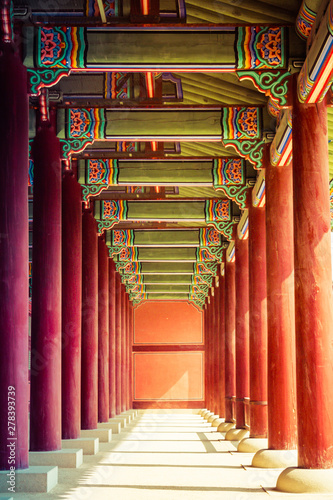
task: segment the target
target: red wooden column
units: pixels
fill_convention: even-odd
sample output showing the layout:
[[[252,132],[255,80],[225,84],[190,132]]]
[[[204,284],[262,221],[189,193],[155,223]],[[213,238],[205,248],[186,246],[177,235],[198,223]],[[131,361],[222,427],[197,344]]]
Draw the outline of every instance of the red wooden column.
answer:
[[[219,382],[220,360],[220,328],[219,315],[220,299],[219,288],[217,284],[215,284],[214,291],[214,317],[215,321],[214,335],[213,339],[214,341],[214,405],[213,410],[214,414],[219,415]]]
[[[212,326],[211,307],[211,297],[210,292],[207,298],[206,323],[206,337],[207,359],[207,379],[206,383],[207,391],[207,409],[212,413],[212,385],[211,381],[212,365],[212,350],[211,346],[212,342],[211,337]]]
[[[298,468],[288,468],[278,477],[277,488],[286,491],[294,491],[333,492],[333,435],[332,418],[333,396],[333,313],[329,192],[328,144],[327,125],[327,111],[325,102],[312,105],[299,104],[297,96],[295,79],[294,81],[293,118],[293,170],[295,278],[296,356],[297,411],[298,433]]]
[[[116,320],[115,324],[116,332],[116,358],[115,362],[116,370],[116,413],[118,416],[121,412],[121,384],[122,380],[121,373],[122,358],[121,347],[121,281],[119,273],[116,273]]]
[[[204,378],[204,382],[205,402],[205,409],[208,410],[208,364],[209,360],[208,349],[208,340],[207,319],[207,303],[206,301],[204,305],[203,316],[204,340],[205,344],[205,359]]]
[[[112,418],[116,416],[116,345],[116,273],[114,261],[109,258],[109,417]]]
[[[32,267],[33,271],[31,345],[31,373],[30,450],[35,451],[46,451],[57,450],[61,448],[61,179],[60,144],[53,127],[47,122],[40,122],[33,145],[34,163],[34,199],[33,222],[33,256]]]
[[[81,427],[81,311],[82,285],[82,212],[81,189],[72,171],[65,171],[63,176],[62,189],[62,439],[79,439]]]
[[[236,427],[239,429],[244,429],[248,423],[246,420],[246,413],[245,404],[246,398],[249,398],[249,273],[248,250],[248,239],[240,239],[238,236],[235,241],[236,268],[235,275],[236,297],[236,403],[235,407],[236,417]]]
[[[98,420],[98,247],[96,222],[90,211],[86,210],[83,212],[82,224],[82,349],[81,372],[81,423],[82,429],[96,429]]]
[[[126,381],[126,296],[125,287],[122,283],[121,290],[121,357],[122,361],[121,366],[121,412],[126,411],[126,392],[127,388]]]
[[[127,307],[127,297],[125,285],[123,286],[124,294],[124,327],[123,331],[124,339],[124,389],[124,401],[125,399],[124,406],[125,407],[124,411],[127,411],[128,407],[128,369],[127,371],[128,365],[128,330]]]
[[[223,275],[219,272],[219,298],[218,302],[219,316],[219,373],[218,386],[219,390],[218,399],[219,409],[218,413],[221,418],[225,418],[225,279]]]
[[[133,375],[132,356],[132,348],[134,340],[134,309],[133,304],[134,303],[130,302],[130,326],[129,347],[129,388],[130,404],[130,408],[133,408]]]
[[[333,432],[332,419],[333,395],[333,314],[331,260],[328,151],[327,122],[327,111],[325,103],[313,105],[301,105],[295,96],[293,111],[293,178],[294,212],[295,274],[296,349],[298,436],[298,467],[309,468],[333,468]]]
[[[1,376],[0,374],[0,470],[10,469],[8,441],[8,396],[15,397],[16,439],[16,469],[28,468],[28,258],[28,191],[27,187],[28,171],[28,102],[26,69],[22,64],[19,57],[15,55],[10,43],[2,45],[0,56],[0,107],[1,111],[0,130],[0,169],[1,173],[0,192],[0,337],[1,344],[0,355]],[[15,394],[9,394],[9,387],[14,387]]]
[[[235,276],[235,262],[234,260],[230,262],[226,258],[225,271],[225,421],[231,423],[235,422],[234,404],[236,393],[236,381],[235,358],[235,345],[236,335],[235,331],[236,323],[235,317],[236,305]]]
[[[209,380],[210,390],[210,411],[214,414],[214,406],[215,402],[214,400],[215,396],[214,385],[214,333],[215,327],[214,304],[214,298],[213,291],[211,288],[210,303],[209,307],[210,335],[210,376]]]
[[[266,217],[265,208],[254,207],[251,202],[249,205],[249,333],[250,337],[249,341],[250,349],[250,437],[257,438],[266,438],[268,425],[267,416],[267,298],[266,275]]]
[[[127,404],[127,409],[128,411],[131,407],[130,394],[130,303],[128,294],[126,294],[127,304],[127,344],[126,348],[127,358],[127,400],[126,398]]]
[[[98,422],[107,422],[109,419],[109,271],[108,267],[109,263],[108,253],[104,239],[100,236],[98,239]]]
[[[208,297],[207,297],[205,305],[204,314],[204,324],[205,346],[205,404],[208,411],[209,409],[209,387],[208,383],[209,365],[209,341],[208,320]]]
[[[209,313],[208,319],[209,333],[209,377],[208,381],[209,387],[209,411],[213,413],[214,407],[214,376],[213,378],[214,372],[214,347],[213,343],[214,325],[214,311],[213,307],[214,303],[214,298],[212,290],[210,288],[209,305],[208,309]]]
[[[268,451],[257,452],[251,464],[260,467],[269,465],[268,458],[275,461],[270,464],[282,467],[288,464],[288,456],[284,453],[270,453],[271,450],[295,450],[297,446],[296,401],[295,321],[294,276],[293,208],[292,185],[292,166],[274,167],[267,161],[265,174],[266,192],[266,255],[267,277],[267,317],[268,353]],[[278,457],[279,463],[275,462]]]

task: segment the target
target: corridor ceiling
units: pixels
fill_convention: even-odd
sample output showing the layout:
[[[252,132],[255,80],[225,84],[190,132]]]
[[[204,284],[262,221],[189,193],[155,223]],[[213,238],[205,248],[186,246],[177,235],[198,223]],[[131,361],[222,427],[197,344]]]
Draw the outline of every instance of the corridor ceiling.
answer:
[[[15,31],[23,36],[23,60],[30,71],[48,58],[45,54],[55,40],[50,38],[52,30],[76,27],[84,33],[76,48],[79,54],[81,42],[90,46],[82,50],[82,58],[90,59],[90,65],[77,66],[48,88],[48,103],[55,111],[57,119],[57,135],[64,144],[78,138],[83,145],[72,150],[71,160],[65,155],[66,165],[74,170],[82,187],[83,204],[94,211],[99,232],[104,238],[134,304],[147,300],[189,300],[201,309],[216,274],[223,273],[225,258],[233,258],[233,242],[236,226],[241,237],[247,236],[247,206],[250,191],[254,191],[254,203],[264,205],[264,174],[261,161],[239,149],[239,131],[230,131],[241,115],[248,135],[240,138],[252,141],[252,147],[268,151],[280,123],[288,121],[286,104],[270,93],[255,88],[249,71],[222,70],[221,57],[232,67],[234,57],[240,65],[241,37],[247,37],[246,26],[258,26],[266,39],[268,51],[276,51],[276,41],[267,30],[280,30],[280,64],[272,73],[283,79],[300,70],[307,54],[306,40],[296,33],[296,21],[302,2],[298,0],[243,1],[197,0],[59,0],[53,2],[38,0],[14,0]],[[333,110],[328,108],[330,177],[333,178]],[[31,98],[30,140],[34,138],[39,88]],[[317,22],[327,2],[309,0]],[[33,158],[31,158],[30,196],[33,200]],[[182,47],[184,40],[189,40],[190,58],[185,60],[187,47]],[[214,40],[221,41],[221,55],[213,48]],[[109,29],[113,51],[104,36]],[[205,50],[212,52],[211,60],[202,56]],[[44,50],[38,54],[39,39]],[[79,135],[88,125],[89,133]],[[110,65],[100,62],[112,58]]]

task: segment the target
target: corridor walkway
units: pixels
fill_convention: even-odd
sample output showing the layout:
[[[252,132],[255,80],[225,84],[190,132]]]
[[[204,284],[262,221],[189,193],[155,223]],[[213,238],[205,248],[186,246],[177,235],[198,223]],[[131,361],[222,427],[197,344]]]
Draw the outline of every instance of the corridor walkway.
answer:
[[[234,444],[223,440],[223,435],[199,416],[191,414],[139,413],[139,416],[118,435],[113,435],[111,443],[100,443],[100,453],[94,456],[84,456],[84,464],[79,469],[59,469],[59,484],[48,494],[15,494],[14,498],[29,500],[89,500],[242,500],[287,499],[333,499],[333,495],[319,495],[287,494],[273,491],[279,471],[250,468],[252,454],[237,453]]]

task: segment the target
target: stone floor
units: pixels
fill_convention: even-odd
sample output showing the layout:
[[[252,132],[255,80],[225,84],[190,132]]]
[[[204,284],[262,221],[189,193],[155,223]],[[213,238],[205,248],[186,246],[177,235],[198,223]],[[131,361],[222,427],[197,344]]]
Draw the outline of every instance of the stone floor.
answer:
[[[224,441],[222,435],[196,414],[162,413],[142,413],[118,435],[113,435],[111,443],[100,443],[100,453],[94,456],[84,456],[84,464],[79,469],[59,469],[59,484],[48,494],[13,494],[14,499],[35,500],[107,500],[251,500],[278,499],[295,500],[316,499],[333,499],[333,495],[285,494],[274,490],[279,470],[255,469],[250,466],[253,454],[237,453],[234,443]]]

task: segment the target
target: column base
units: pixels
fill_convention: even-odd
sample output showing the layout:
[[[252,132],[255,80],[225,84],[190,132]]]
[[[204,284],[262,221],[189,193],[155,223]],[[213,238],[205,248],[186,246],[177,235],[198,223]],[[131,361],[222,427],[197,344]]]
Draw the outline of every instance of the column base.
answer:
[[[252,463],[252,467],[265,468],[278,468],[293,467],[297,467],[297,450],[282,450],[266,449],[262,449],[257,452],[253,458]]]
[[[98,429],[81,430],[81,437],[86,438],[98,438],[100,443],[101,442],[105,442],[107,443],[111,442],[112,438],[112,431],[109,427],[109,429],[104,428],[100,429],[96,428]]]
[[[219,418],[219,415],[213,414],[211,415],[210,415],[207,421],[209,422],[207,423],[211,423],[215,420]]]
[[[113,418],[108,421],[116,422],[121,424],[121,428],[125,428],[127,426],[127,422],[125,417],[123,416],[117,416]]]
[[[233,428],[235,429],[230,429],[227,433],[225,437],[225,440],[230,441],[240,441],[245,438],[248,438],[249,436],[249,430],[242,428]]]
[[[202,418],[204,412],[208,411],[207,408],[202,408],[204,409],[200,409],[198,413],[198,416],[199,414]]]
[[[11,471],[0,471],[0,492],[4,492],[8,493],[8,488],[13,487],[15,492],[20,492],[49,493],[58,483],[58,467],[48,466],[31,466],[26,469],[15,470],[15,479],[12,480],[13,484],[6,482],[10,480],[10,476],[6,475]]]
[[[238,452],[247,453],[255,453],[260,450],[267,448],[268,444],[268,439],[266,438],[254,438],[248,437],[250,438],[245,438],[240,441],[238,445],[237,450]]]
[[[99,428],[97,429],[111,429],[113,435],[114,434],[119,434],[121,431],[121,423],[119,422],[114,422],[110,421],[108,422],[98,423],[97,427]]]
[[[208,411],[206,412],[202,415],[204,419],[208,421],[208,419],[211,415],[215,415],[213,414],[215,413]]]
[[[231,422],[223,422],[218,426],[217,431],[222,433],[226,433],[231,429],[235,427],[235,423]]]
[[[138,414],[138,411],[136,410],[130,409],[132,410],[128,410],[125,412],[122,413],[126,415],[127,414],[129,414],[132,418],[132,419],[136,418]]]
[[[61,444],[63,448],[67,448],[65,449],[72,448],[70,449],[77,448],[81,448],[83,451],[83,455],[96,455],[99,451],[99,439],[97,438],[77,438],[79,439],[74,439],[62,440]]]
[[[60,468],[77,468],[81,466],[83,462],[83,449],[62,449],[55,451],[47,451],[29,452],[29,465],[34,466],[39,466],[43,465],[50,466],[57,466]]]
[[[127,424],[129,424],[130,423],[132,419],[130,415],[127,415],[123,413],[120,413],[122,414],[116,416],[116,418],[123,418],[125,419]]]
[[[278,478],[276,488],[279,491],[294,493],[333,493],[333,469],[305,469],[294,467],[289,467],[282,472]]]
[[[217,418],[212,421],[212,427],[219,427],[219,425],[225,423],[225,419],[223,418]]]

